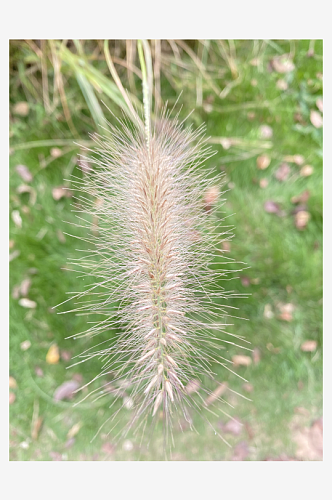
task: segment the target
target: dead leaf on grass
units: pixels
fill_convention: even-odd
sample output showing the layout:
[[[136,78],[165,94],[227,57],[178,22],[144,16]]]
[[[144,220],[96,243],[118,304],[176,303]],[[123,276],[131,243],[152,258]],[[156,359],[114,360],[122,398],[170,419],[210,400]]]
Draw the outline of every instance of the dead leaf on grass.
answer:
[[[25,182],[31,182],[33,178],[33,177],[28,167],[20,164],[21,165],[17,165],[15,168],[16,171]]]
[[[302,343],[301,348],[302,351],[307,352],[313,352],[316,350],[317,346],[317,341],[313,340],[306,340],[306,341]]]
[[[43,421],[43,417],[39,416],[35,421],[33,427],[31,435],[33,440],[37,440],[39,434]]]
[[[226,252],[230,252],[231,248],[231,243],[228,241],[223,241],[221,244],[224,251]]]
[[[226,433],[231,434],[235,436],[239,436],[242,432],[243,428],[243,425],[239,419],[231,419],[224,425],[222,425],[222,431]]]
[[[284,157],[284,161],[287,162],[294,163],[299,166],[303,165],[303,164],[305,160],[303,156],[301,155],[295,154],[297,155],[287,155]]]
[[[314,169],[313,168],[311,165],[306,165],[300,169],[300,175],[303,177],[307,177],[311,175],[312,175]]]
[[[25,308],[29,308],[31,309],[36,308],[37,304],[36,302],[29,299],[25,297],[23,298],[21,298],[18,303],[23,307]]]
[[[25,279],[24,279],[20,285],[20,292],[21,296],[26,297],[28,294],[31,284],[31,279],[27,278]]]
[[[250,366],[252,362],[252,360],[249,356],[243,355],[235,355],[232,357],[232,361],[235,367],[240,366]]]
[[[9,392],[9,404],[13,404],[15,402],[16,398],[16,397],[15,393],[11,392]]]
[[[296,458],[303,460],[322,460],[323,456],[323,419],[321,418],[313,422],[310,428],[306,427],[302,428],[296,428],[294,432],[293,438],[297,445]]]
[[[268,213],[272,213],[279,214],[281,213],[280,206],[280,205],[275,202],[271,200],[267,200],[264,204],[264,210]]]
[[[275,56],[271,61],[272,66],[275,71],[282,74],[290,72],[294,70],[295,68],[294,64],[289,54],[284,54],[279,56]]]
[[[298,212],[295,215],[295,224],[296,228],[300,230],[304,230],[306,228],[307,224],[310,219],[310,215],[309,212],[303,210]]]
[[[61,199],[62,197],[66,197],[68,198],[73,196],[72,192],[66,187],[64,186],[59,186],[54,188],[53,187],[52,193],[53,199],[57,201]]]
[[[288,85],[286,81],[282,79],[278,79],[276,83],[277,88],[280,90],[286,90],[288,89]]]
[[[268,186],[269,182],[267,178],[262,178],[261,180],[260,178],[259,184],[262,189],[264,189]]]
[[[15,225],[20,228],[22,227],[22,219],[19,211],[17,210],[13,210],[11,216],[12,214],[12,219]]]
[[[24,351],[28,350],[31,346],[31,342],[28,340],[23,341],[20,345],[21,349]]]
[[[264,310],[263,314],[266,319],[272,319],[274,317],[274,313],[273,313],[271,304],[267,304],[264,306]]]
[[[50,156],[53,158],[57,158],[61,156],[62,156],[63,153],[61,149],[54,147],[56,148],[51,148],[50,152]]]
[[[14,389],[18,388],[17,387],[17,383],[14,377],[10,376],[9,377],[9,388]]]
[[[79,422],[75,424],[74,424],[68,432],[67,434],[67,438],[70,439],[77,435],[82,426],[82,424],[83,423]]]
[[[235,446],[232,458],[232,461],[242,461],[249,456],[249,449],[247,443],[244,441],[242,441]]]
[[[273,129],[268,125],[261,125],[259,129],[259,135],[261,139],[270,139],[273,135]]]
[[[301,203],[306,204],[310,197],[310,191],[308,190],[304,190],[300,195],[292,197],[291,200],[292,203],[295,204]]]
[[[291,171],[291,170],[288,164],[286,163],[282,163],[279,167],[275,173],[275,176],[278,181],[283,182],[287,180]]]
[[[244,391],[249,393],[253,392],[254,388],[252,384],[248,383],[244,383],[242,386],[242,387]]]
[[[205,403],[205,405],[208,406],[211,404],[221,396],[224,394],[227,388],[228,384],[226,383],[222,383],[206,398]]]
[[[319,110],[319,112],[320,110],[322,114],[323,112],[323,100],[320,98],[319,97],[316,101],[316,105]]]
[[[22,116],[24,117],[28,115],[29,111],[29,103],[25,101],[19,101],[21,102],[17,102],[13,107],[13,112],[15,115]]]
[[[321,128],[323,125],[323,120],[322,116],[319,112],[315,110],[311,110],[310,115],[310,120],[312,124],[315,128]]]
[[[57,345],[56,344],[52,344],[49,349],[46,356],[46,362],[49,364],[57,364],[59,361],[60,357],[59,353],[59,349]]]
[[[55,401],[59,401],[65,399],[72,399],[74,395],[74,392],[77,390],[79,386],[78,382],[74,380],[70,380],[65,382],[58,387],[54,393],[54,399]]]
[[[256,161],[258,169],[263,170],[267,168],[270,165],[271,159],[268,155],[260,155],[262,156],[258,156]]]
[[[253,361],[255,365],[259,363],[261,359],[260,351],[256,346],[253,350],[252,356],[253,360]]]

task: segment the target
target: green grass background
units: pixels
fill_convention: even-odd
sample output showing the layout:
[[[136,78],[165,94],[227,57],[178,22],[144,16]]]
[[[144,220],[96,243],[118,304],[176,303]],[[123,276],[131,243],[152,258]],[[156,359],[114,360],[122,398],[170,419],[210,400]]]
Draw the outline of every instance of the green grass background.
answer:
[[[262,460],[282,454],[294,456],[297,448],[292,435],[292,423],[298,407],[308,410],[301,416],[301,426],[307,426],[322,414],[322,131],[311,124],[309,117],[317,98],[322,97],[322,41],[316,41],[314,57],[308,57],[309,40],[268,42],[259,54],[262,64],[258,67],[251,64],[255,48],[254,41],[235,41],[236,54],[234,58],[241,80],[223,100],[215,96],[210,108],[212,92],[206,79],[202,77],[203,107],[195,102],[199,75],[188,55],[182,58],[191,67],[183,76],[170,56],[168,70],[161,79],[162,98],[173,103],[185,77],[187,82],[180,100],[183,105],[181,116],[196,108],[190,119],[197,125],[205,121],[208,136],[240,138],[248,142],[242,150],[216,145],[217,154],[206,163],[226,172],[226,203],[217,211],[220,217],[227,216],[227,224],[236,226],[229,256],[248,265],[236,280],[224,283],[225,288],[250,295],[247,299],[231,299],[230,304],[239,308],[238,315],[250,320],[234,319],[230,332],[242,334],[260,351],[260,362],[236,370],[253,385],[253,392],[247,395],[242,388],[243,381],[219,369],[219,381],[227,381],[231,388],[250,397],[252,403],[230,394],[225,396],[234,407],[230,412],[250,427],[251,434],[244,428],[240,436],[225,435],[234,448],[228,448],[200,418],[194,420],[199,433],[175,431],[175,448],[171,457],[175,460],[231,460],[237,442],[246,441],[249,448],[248,460]],[[39,63],[29,45],[24,42],[11,43],[10,117],[10,211],[19,210],[22,218],[22,228],[17,227],[10,218],[10,237],[20,254],[10,264],[10,375],[16,379],[15,400],[10,406],[10,460],[53,460],[55,451],[64,460],[163,460],[162,433],[158,424],[150,446],[139,449],[139,441],[133,436],[128,437],[132,445],[130,450],[121,442],[114,447],[113,436],[102,432],[90,443],[99,426],[110,416],[111,397],[73,407],[76,400],[55,402],[52,395],[57,387],[78,373],[85,384],[99,372],[99,361],[95,360],[66,370],[73,360],[51,365],[46,362],[46,355],[52,342],[75,357],[91,344],[91,340],[64,339],[86,329],[86,318],[71,314],[59,315],[50,308],[66,299],[66,292],[83,289],[85,282],[64,269],[69,256],[76,257],[83,244],[68,236],[63,244],[56,235],[58,230],[84,236],[84,232],[71,228],[64,221],[74,221],[70,199],[53,200],[52,189],[62,184],[69,174],[83,176],[74,161],[79,149],[71,141],[89,140],[88,134],[96,129],[89,106],[75,78],[75,63],[62,62],[68,103],[78,136],[74,138],[65,119],[60,105],[51,113],[47,113],[42,99],[30,82],[28,68]],[[312,176],[302,178],[299,166],[290,162],[291,174],[285,182],[278,181],[274,175],[284,156],[299,154],[314,168]],[[259,127],[265,124],[274,129],[268,153],[273,160],[265,171],[258,170],[256,164]],[[309,189],[308,209],[310,219],[306,228],[300,232],[295,226],[291,198]],[[13,287],[27,277],[33,281],[28,296],[38,304],[34,310],[24,309],[12,295]],[[19,164],[27,165],[33,175],[31,186],[37,194],[36,204],[31,205],[28,193],[18,194],[16,190],[23,182],[14,168]],[[269,64],[273,57],[289,52],[290,48],[294,51],[294,70],[283,75],[271,70]],[[216,67],[225,68],[225,75],[215,80],[221,88],[232,80],[224,59],[210,56]],[[292,322],[278,319],[278,302],[295,305]],[[264,212],[264,204],[268,199],[277,202],[285,213],[283,217]],[[25,118],[11,112],[18,101],[29,101],[29,113]],[[101,58],[90,64],[111,81],[105,63]],[[317,341],[317,348],[313,353],[301,351],[301,344],[308,339]],[[71,447],[66,447],[69,430],[77,423],[80,428]],[[32,439],[32,429],[38,415],[43,421],[37,439]],[[55,160],[50,157],[50,148],[60,146],[63,155]],[[275,315],[270,320],[263,315],[266,304],[270,304]],[[288,90],[278,90],[276,82],[281,78],[288,82]],[[304,124],[295,123],[294,113],[302,112]],[[32,346],[24,352],[19,345],[27,339]],[[241,280],[241,274],[254,281],[245,287]],[[217,426],[228,419],[212,417],[211,421]],[[54,75],[52,66],[47,64],[50,86]],[[270,181],[264,190],[258,183],[264,177]],[[122,420],[130,419],[130,410],[123,410]],[[136,78],[137,96],[141,100],[140,81]],[[239,349],[230,348],[226,355],[240,354]],[[44,377],[37,377],[35,367],[43,369]],[[53,160],[44,168],[40,165],[44,158]],[[47,141],[45,146],[35,147],[34,141]],[[92,52],[87,41],[84,47],[85,55]],[[107,104],[118,114],[118,107],[111,101]],[[37,89],[41,77],[38,71],[35,75]],[[244,152],[251,153],[247,159],[238,157]],[[114,118],[105,110],[104,115],[112,122]],[[126,74],[120,72],[125,85]],[[196,51],[197,41],[190,44]]]

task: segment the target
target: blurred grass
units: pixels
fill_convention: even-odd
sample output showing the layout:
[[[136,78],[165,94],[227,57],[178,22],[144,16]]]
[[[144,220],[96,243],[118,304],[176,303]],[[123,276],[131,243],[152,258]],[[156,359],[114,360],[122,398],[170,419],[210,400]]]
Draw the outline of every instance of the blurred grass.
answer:
[[[172,106],[181,91],[182,118],[195,108],[189,120],[198,125],[204,121],[217,153],[207,164],[227,173],[227,201],[219,210],[220,217],[227,216],[227,223],[236,227],[231,244],[231,257],[250,266],[241,274],[247,278],[223,283],[226,289],[250,294],[248,299],[231,299],[229,304],[239,308],[238,315],[250,321],[233,318],[230,332],[243,334],[260,353],[260,361],[235,370],[253,385],[253,393],[245,394],[242,381],[217,368],[220,381],[228,381],[231,388],[253,399],[250,403],[229,392],[224,397],[236,407],[228,411],[250,427],[238,437],[225,436],[233,446],[245,439],[249,447],[248,460],[260,460],[283,453],[293,457],[296,451],[291,428],[295,416],[304,427],[322,414],[322,129],[315,128],[310,121],[310,111],[316,108],[315,101],[322,96],[322,41],[316,41],[314,54],[308,58],[309,40],[283,41],[162,41],[149,43],[157,82],[159,69],[162,100]],[[68,257],[77,255],[76,248],[83,248],[85,244],[67,236],[64,243],[59,231],[84,236],[83,231],[64,223],[74,221],[70,199],[53,200],[52,188],[62,185],[71,173],[83,176],[75,161],[80,148],[74,144],[90,140],[87,133],[99,130],[103,114],[112,124],[116,120],[101,103],[101,99],[116,117],[126,105],[108,70],[104,55],[104,41],[12,41],[10,45],[10,211],[18,210],[22,218],[22,229],[10,221],[10,237],[20,254],[10,264],[10,292],[28,276],[32,282],[28,297],[37,303],[36,309],[24,309],[11,295],[10,302],[10,375],[16,379],[15,400],[10,407],[10,460],[52,460],[57,452],[65,460],[163,460],[161,431],[157,425],[153,442],[139,453],[137,440],[130,435],[130,445],[111,447],[113,435],[103,432],[90,444],[96,431],[110,415],[106,399],[73,407],[79,396],[70,401],[57,403],[52,399],[55,389],[75,374],[86,383],[99,373],[99,363],[96,359],[66,370],[73,360],[48,365],[45,355],[53,342],[73,357],[91,345],[91,339],[64,339],[86,329],[86,318],[72,314],[58,315],[50,308],[66,299],[66,292],[83,289],[85,282],[64,269]],[[194,423],[200,434],[176,431],[173,459],[192,460],[230,460],[233,453],[199,417]],[[135,41],[118,41],[109,44],[112,59],[124,87],[130,89],[130,96],[137,105],[142,99],[140,73]],[[311,218],[303,232],[295,227],[291,199],[305,190],[311,191],[307,206]],[[291,172],[287,181],[281,182],[274,177],[279,165],[288,155],[301,155],[314,171],[308,178],[300,175],[300,166],[289,161]],[[26,164],[34,177],[30,184],[37,197],[34,205],[28,193],[18,194],[17,189],[23,182],[15,170],[17,164]],[[271,59],[286,53],[291,55],[295,69],[281,75],[272,68]],[[292,321],[278,320],[278,303],[292,303],[295,308]],[[284,216],[264,212],[264,202],[272,200],[280,205]],[[259,154],[268,154],[272,161],[266,170],[257,170],[256,159]],[[30,107],[27,116],[15,114],[15,103],[26,101]],[[317,341],[317,348],[313,353],[301,351],[301,344],[308,339]],[[77,423],[80,427],[73,445],[67,448],[68,432]],[[267,139],[260,138],[260,125],[270,125],[274,135]],[[36,440],[31,436],[37,417],[44,419]],[[51,147],[61,147],[62,156],[55,158],[51,153]],[[263,312],[268,303],[275,317],[267,319]],[[287,84],[287,90],[279,90],[276,84],[282,78]],[[19,345],[28,339],[32,346],[24,352]],[[240,351],[234,347],[227,349],[228,358]],[[263,190],[258,182],[265,177],[269,185]],[[308,411],[299,416],[293,412],[299,407]],[[130,410],[124,410],[122,420],[130,419]],[[43,377],[36,376],[36,366],[43,370]],[[301,122],[293,120],[296,112],[301,114]],[[159,100],[157,83],[154,97]],[[231,138],[231,145],[220,138]]]

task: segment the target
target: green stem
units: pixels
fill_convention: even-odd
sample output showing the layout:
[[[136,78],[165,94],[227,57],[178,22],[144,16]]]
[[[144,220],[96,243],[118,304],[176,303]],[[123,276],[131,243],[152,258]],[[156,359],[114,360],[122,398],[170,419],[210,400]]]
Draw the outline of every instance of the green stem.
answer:
[[[143,100],[144,108],[145,126],[147,145],[149,150],[150,138],[150,105],[149,88],[147,78],[147,73],[144,55],[143,52],[142,41],[138,40],[137,44],[138,48],[138,51],[140,62],[142,73]]]

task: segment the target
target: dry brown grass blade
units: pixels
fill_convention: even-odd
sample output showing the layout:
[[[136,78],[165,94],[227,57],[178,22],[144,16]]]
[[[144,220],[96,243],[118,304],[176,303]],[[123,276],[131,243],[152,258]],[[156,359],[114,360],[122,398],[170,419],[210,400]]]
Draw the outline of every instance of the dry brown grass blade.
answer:
[[[61,59],[58,57],[55,45],[53,40],[50,40],[49,43],[51,48],[52,54],[55,82],[55,86],[59,92],[61,102],[66,120],[72,134],[76,137],[80,136],[79,135],[73,123],[68,105],[63,82],[61,70]],[[64,39],[62,43],[67,43]]]
[[[135,50],[134,46],[135,42],[134,40],[126,40],[126,51],[127,71],[128,79],[130,88],[132,93],[136,93],[135,78],[134,80],[133,70],[135,58]]]
[[[109,50],[108,44],[108,40],[105,40],[104,45],[104,51],[107,64],[113,78],[130,111],[132,114],[133,119],[138,123],[142,122],[141,121],[134,108],[123,86],[116,70],[113,63]]]

